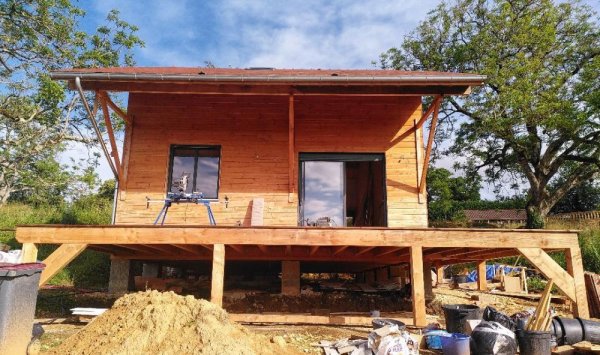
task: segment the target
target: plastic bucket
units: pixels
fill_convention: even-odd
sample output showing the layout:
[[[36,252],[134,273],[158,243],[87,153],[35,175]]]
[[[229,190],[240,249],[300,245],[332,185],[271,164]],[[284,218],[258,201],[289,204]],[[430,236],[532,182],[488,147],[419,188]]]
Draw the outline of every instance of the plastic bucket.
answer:
[[[556,317],[553,319],[557,321],[560,329],[556,329],[557,341],[558,345],[571,345],[575,344],[584,340],[583,326],[580,320],[571,318],[560,317]],[[559,338],[559,332],[561,336]]]
[[[581,322],[583,329],[584,340],[596,344],[600,343],[600,322],[593,321],[577,318]]]
[[[426,332],[425,331],[424,336],[427,346],[428,349],[441,350],[442,348],[442,338],[449,337],[453,336],[452,335],[443,330],[431,330]]]
[[[467,320],[473,320],[482,319],[483,313],[479,306],[463,304],[457,305],[446,305],[442,307],[444,312],[445,319],[446,325],[446,330],[450,333],[460,333],[465,334],[467,331]]]
[[[14,264],[0,263],[0,354],[25,354],[28,345],[31,340],[40,274],[45,267],[44,263],[36,263]]]
[[[549,332],[535,331],[521,330],[517,332],[517,338],[519,346],[519,353],[522,355],[546,355],[551,354],[551,333]]]
[[[455,333],[450,336],[446,337],[441,337],[442,353],[445,355],[470,355],[470,338],[468,335],[460,334]]]

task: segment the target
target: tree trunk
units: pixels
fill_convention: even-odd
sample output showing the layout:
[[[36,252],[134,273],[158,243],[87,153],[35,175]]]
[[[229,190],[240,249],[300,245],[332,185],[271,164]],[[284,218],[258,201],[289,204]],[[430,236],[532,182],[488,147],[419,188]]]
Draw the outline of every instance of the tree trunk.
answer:
[[[543,229],[545,225],[545,218],[548,212],[548,208],[543,207],[545,204],[541,198],[535,198],[536,194],[535,194],[530,191],[531,196],[530,196],[526,206],[527,219],[526,222],[526,228],[531,229]]]

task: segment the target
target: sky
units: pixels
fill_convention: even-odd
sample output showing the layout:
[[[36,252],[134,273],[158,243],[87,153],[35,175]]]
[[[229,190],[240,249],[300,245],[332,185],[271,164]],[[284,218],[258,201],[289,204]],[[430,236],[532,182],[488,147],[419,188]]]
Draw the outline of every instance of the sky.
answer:
[[[122,19],[139,27],[139,35],[145,42],[145,47],[135,51],[135,59],[138,66],[202,66],[209,62],[219,67],[251,67],[349,69],[376,68],[372,61],[377,61],[381,53],[401,43],[404,36],[414,29],[440,1],[436,0],[402,0],[346,1],[308,0],[264,1],[236,0],[214,1],[182,0],[100,0],[94,1],[81,1],[77,4],[86,11],[87,15],[81,24],[85,30],[92,32],[105,21],[107,13],[112,9],[118,9]],[[112,177],[107,165],[104,161],[98,170],[103,179]],[[435,164],[448,168],[452,166],[452,159],[441,159]],[[600,10],[600,0],[586,0],[582,2]],[[494,197],[489,187],[481,194],[487,198]],[[74,151],[69,154],[80,155],[82,150]]]

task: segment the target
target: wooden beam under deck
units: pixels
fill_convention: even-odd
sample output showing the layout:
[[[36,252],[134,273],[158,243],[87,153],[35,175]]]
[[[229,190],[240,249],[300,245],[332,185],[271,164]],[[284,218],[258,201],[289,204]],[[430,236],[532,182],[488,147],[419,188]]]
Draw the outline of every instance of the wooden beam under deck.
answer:
[[[408,247],[415,246],[439,248],[468,248],[497,249],[524,248],[568,249],[577,244],[577,233],[572,231],[526,230],[411,228],[356,228],[270,227],[184,226],[120,225],[90,226],[57,225],[31,225],[17,227],[16,238],[20,243],[49,243],[53,244],[74,243],[99,244],[143,244],[148,246],[154,244],[195,244],[208,245],[219,244],[285,246],[289,245],[306,246],[346,246],[371,247]]]

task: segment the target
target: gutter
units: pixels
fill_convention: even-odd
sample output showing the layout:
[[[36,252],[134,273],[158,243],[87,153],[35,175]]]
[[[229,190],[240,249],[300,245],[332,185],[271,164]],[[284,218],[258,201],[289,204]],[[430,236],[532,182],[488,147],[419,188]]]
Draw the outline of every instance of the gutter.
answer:
[[[426,84],[434,82],[439,83],[471,85],[479,85],[483,83],[487,77],[482,75],[467,75],[451,76],[429,75],[414,75],[392,76],[381,77],[379,76],[277,76],[273,75],[267,76],[221,75],[181,74],[147,74],[105,73],[73,72],[62,72],[59,71],[50,73],[50,77],[54,80],[77,80],[75,79],[94,81],[142,81],[191,82],[220,82],[243,83],[281,83],[285,82],[306,83],[327,83],[348,84],[355,83],[359,84],[372,83],[397,84],[418,83]]]

